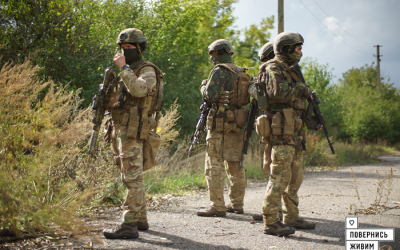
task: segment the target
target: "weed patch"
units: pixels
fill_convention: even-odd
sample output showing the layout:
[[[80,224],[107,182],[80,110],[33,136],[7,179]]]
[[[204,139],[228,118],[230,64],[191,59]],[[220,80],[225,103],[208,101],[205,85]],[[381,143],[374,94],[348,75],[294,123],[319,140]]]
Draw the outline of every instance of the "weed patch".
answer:
[[[393,173],[392,168],[387,177],[381,177],[378,171],[376,171],[377,175],[377,188],[374,201],[369,207],[365,207],[362,202],[358,191],[357,180],[352,168],[351,169],[351,177],[352,177],[357,199],[358,199],[360,207],[357,207],[357,205],[353,204],[350,205],[350,214],[356,215],[359,214],[376,214],[382,211],[387,209],[386,205],[388,201],[389,196],[392,190],[393,178]]]

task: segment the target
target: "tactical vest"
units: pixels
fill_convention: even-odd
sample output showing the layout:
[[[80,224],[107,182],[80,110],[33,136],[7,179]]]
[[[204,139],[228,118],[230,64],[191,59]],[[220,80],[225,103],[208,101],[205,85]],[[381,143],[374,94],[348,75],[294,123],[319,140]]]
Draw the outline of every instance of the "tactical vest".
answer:
[[[274,63],[281,67],[285,69],[281,71],[282,73],[284,78],[290,86],[294,87],[296,83],[296,82],[300,81],[293,70],[289,68],[286,64],[274,58],[261,65],[259,73],[256,79],[260,82],[266,82],[266,90],[268,94],[269,90],[268,84],[269,80],[269,74],[265,69],[269,64]],[[287,102],[287,107],[295,108],[296,109],[301,110],[305,110],[306,108],[305,99],[303,98],[295,98],[294,100],[288,103]],[[279,103],[275,101],[275,100],[269,99],[269,104]]]
[[[217,67],[224,67],[232,74],[231,77],[224,87],[224,90],[218,102],[218,108],[214,103],[207,117],[207,121],[206,125],[207,129],[211,131],[215,130],[219,133],[227,134],[231,132],[238,133],[242,132],[242,129],[246,124],[248,114],[248,110],[241,108],[250,102],[250,97],[248,90],[250,83],[250,79],[249,74],[245,73],[246,69],[239,67],[232,63],[228,63],[226,64],[217,64],[211,72],[209,78],[213,73]],[[231,88],[231,92],[226,90]]]
[[[221,95],[221,102],[228,104],[233,107],[240,108],[250,103],[250,96],[248,90],[250,83],[250,76],[246,73],[246,69],[239,67],[232,63],[226,64],[219,64],[215,65],[215,66],[211,72],[213,72],[216,67],[223,67],[230,71],[233,77],[237,74],[237,76],[232,83],[232,90],[225,94]],[[230,86],[224,86],[224,90],[228,88]]]
[[[128,137],[146,140],[148,137],[150,129],[153,129],[156,123],[155,111],[160,110],[163,94],[163,79],[164,73],[154,64],[145,61],[137,67],[133,69],[134,74],[139,77],[139,72],[145,67],[154,67],[156,74],[156,86],[152,88],[150,93],[144,97],[135,97],[129,94],[123,81],[121,80],[116,88],[112,92],[108,106],[108,109],[111,113],[113,121],[118,123],[118,122],[125,126],[128,126]]]

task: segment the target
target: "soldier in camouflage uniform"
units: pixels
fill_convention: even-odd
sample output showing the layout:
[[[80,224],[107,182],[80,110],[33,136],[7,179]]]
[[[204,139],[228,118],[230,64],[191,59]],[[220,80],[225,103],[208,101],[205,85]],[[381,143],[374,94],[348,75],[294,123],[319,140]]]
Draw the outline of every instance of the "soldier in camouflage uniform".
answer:
[[[120,47],[122,53],[118,53],[114,56],[113,61],[121,71],[119,75],[121,79],[117,87],[112,94],[108,109],[111,113],[111,117],[106,123],[106,139],[112,142],[115,164],[120,167],[122,181],[127,186],[127,195],[124,203],[123,210],[122,222],[116,229],[104,229],[103,233],[105,237],[110,239],[129,238],[137,238],[139,234],[137,230],[147,230],[149,227],[147,219],[145,192],[143,181],[144,151],[146,145],[145,141],[155,136],[154,130],[156,122],[155,111],[157,103],[162,101],[158,98],[162,93],[161,79],[164,74],[154,64],[144,61],[142,57],[147,46],[146,38],[141,30],[137,29],[131,28],[122,31],[118,36],[117,43]]]
[[[233,62],[232,55],[234,51],[230,42],[224,39],[219,39],[211,44],[208,48],[208,52],[211,56],[210,59],[215,66],[212,70],[207,80],[203,80],[200,90],[204,100],[212,105],[207,120],[207,148],[205,164],[205,173],[208,186],[211,207],[204,209],[200,209],[197,213],[198,216],[214,216],[223,217],[227,212],[243,214],[243,203],[247,182],[244,168],[238,168],[243,140],[243,130],[248,113],[241,107],[250,102],[247,90],[250,78],[245,72],[244,68],[237,67]],[[227,175],[230,183],[229,197],[231,205],[226,206],[224,201],[225,171]],[[247,85],[245,96],[239,91]]]
[[[311,96],[311,91],[309,88],[290,67],[297,64],[302,55],[301,49],[304,41],[300,34],[292,32],[283,32],[276,37],[273,43],[275,58],[268,61],[260,67],[260,72],[258,76],[258,81],[266,82],[266,89],[269,99],[269,107],[265,116],[269,122],[267,123],[269,130],[265,135],[272,147],[270,152],[271,156],[270,174],[265,197],[263,204],[263,213],[265,229],[265,233],[279,236],[292,234],[295,232],[294,228],[305,229],[311,229],[315,227],[314,223],[306,221],[300,217],[298,207],[299,201],[297,193],[303,180],[303,171],[302,164],[305,147],[305,133],[303,129],[306,105],[305,100]],[[283,201],[283,223],[281,222],[278,214],[281,200]]]
[[[273,41],[270,41],[263,45],[259,51],[258,56],[259,60],[264,63],[263,65],[269,60],[273,59],[275,56],[273,48]],[[264,145],[265,145],[262,164],[262,170],[267,180],[269,178],[271,161],[270,152],[271,145],[266,141]],[[257,100],[258,97],[257,92],[256,86],[252,83],[249,87],[249,94],[254,98]],[[252,216],[255,221],[262,221],[263,219],[263,214],[256,214]],[[280,217],[282,217],[282,209],[280,209]],[[260,72],[263,67],[264,66],[260,66]],[[266,149],[268,148],[269,150]]]

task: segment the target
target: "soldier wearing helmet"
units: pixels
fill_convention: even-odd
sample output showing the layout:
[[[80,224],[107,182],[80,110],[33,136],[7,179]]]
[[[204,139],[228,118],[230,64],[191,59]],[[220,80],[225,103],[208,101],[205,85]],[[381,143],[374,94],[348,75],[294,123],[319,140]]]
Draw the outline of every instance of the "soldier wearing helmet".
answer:
[[[158,110],[160,109],[163,84],[162,78],[164,74],[159,68],[150,62],[144,61],[143,56],[147,47],[146,38],[141,30],[133,28],[123,30],[118,36],[116,41],[122,51],[114,56],[113,61],[121,71],[119,75],[120,81],[113,91],[107,108],[111,112],[111,117],[105,124],[106,136],[112,144],[115,162],[121,172],[122,181],[127,188],[127,196],[124,203],[122,221],[118,227],[113,229],[103,229],[104,236],[109,239],[132,238],[138,238],[138,230],[147,230],[149,227],[147,219],[145,192],[143,181],[143,171],[156,164],[155,157],[147,152],[156,151],[161,140],[156,133],[156,126],[159,115]],[[153,148],[148,148],[151,143]]]
[[[264,168],[269,168],[270,174],[262,210],[265,228],[264,233],[281,236],[295,233],[294,228],[307,229],[314,229],[316,224],[306,221],[300,217],[298,207],[299,201],[297,193],[303,179],[302,161],[305,148],[304,115],[306,108],[305,100],[310,97],[311,91],[305,82],[297,63],[302,56],[302,46],[304,39],[300,34],[292,32],[283,32],[276,37],[273,43],[275,57],[261,66],[257,81],[265,83],[265,90],[269,99],[269,105],[264,108],[265,115],[257,118],[257,123],[265,118],[265,126],[271,129],[261,135],[267,146],[264,153],[265,164]],[[279,208],[283,200],[283,224],[279,216]]]
[[[267,64],[266,62],[274,58],[275,56],[273,46],[273,40],[263,45],[259,51],[258,56],[259,60],[264,63],[259,67],[259,72],[263,72]],[[265,176],[268,180],[270,172],[269,167],[271,162],[270,155],[271,148],[271,144],[268,139],[269,138],[265,138],[259,142],[265,145],[264,149],[264,153],[262,163],[262,169]],[[258,100],[259,91],[257,89],[255,82],[251,82],[249,89],[249,93],[254,99]],[[263,213],[253,215],[253,219],[256,221],[263,221]],[[265,83],[261,85],[263,89],[263,93],[267,93],[266,92]],[[282,218],[282,208],[280,205],[279,212],[280,218]],[[257,83],[259,84],[261,81],[260,77],[261,73],[258,76]],[[261,109],[261,114],[266,114],[266,110]],[[264,98],[267,96],[264,94],[262,94],[260,98]],[[263,101],[259,100],[259,104]]]
[[[243,139],[243,131],[246,123],[248,111],[243,109],[243,106],[249,103],[250,99],[247,91],[250,79],[244,68],[239,67],[234,64],[232,57],[234,50],[230,42],[224,39],[219,39],[210,44],[208,51],[211,61],[215,66],[211,71],[208,78],[202,82],[200,89],[203,99],[211,107],[207,119],[207,147],[205,165],[205,172],[211,204],[209,208],[198,210],[197,215],[209,217],[214,216],[223,217],[227,212],[241,214],[243,213],[243,203],[246,185],[245,169],[238,169]],[[225,171],[227,175],[230,183],[230,188],[229,193],[230,203],[226,206],[224,201]]]

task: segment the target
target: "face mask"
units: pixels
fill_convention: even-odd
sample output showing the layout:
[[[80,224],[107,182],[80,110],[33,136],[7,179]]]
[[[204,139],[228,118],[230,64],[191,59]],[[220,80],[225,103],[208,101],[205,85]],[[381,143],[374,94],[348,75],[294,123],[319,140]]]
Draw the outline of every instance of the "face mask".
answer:
[[[137,48],[133,49],[122,49],[122,53],[125,57],[126,63],[130,65],[131,64],[140,59],[139,53]]]
[[[302,52],[294,51],[292,55],[294,56],[294,60],[295,58],[297,61],[301,61],[300,60],[302,56]]]
[[[209,58],[212,63],[214,64],[218,64],[218,63],[220,59],[218,56],[218,53],[214,52],[212,56],[209,57],[211,58]]]
[[[297,52],[299,51],[294,50],[294,52],[289,54],[289,56],[288,54],[289,59],[294,60],[298,62],[299,62],[302,56],[302,52]],[[297,45],[296,48],[301,48],[301,45]]]

